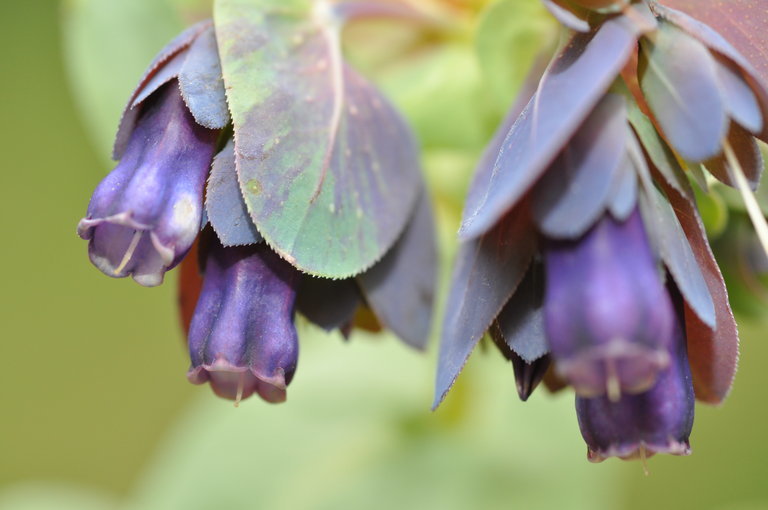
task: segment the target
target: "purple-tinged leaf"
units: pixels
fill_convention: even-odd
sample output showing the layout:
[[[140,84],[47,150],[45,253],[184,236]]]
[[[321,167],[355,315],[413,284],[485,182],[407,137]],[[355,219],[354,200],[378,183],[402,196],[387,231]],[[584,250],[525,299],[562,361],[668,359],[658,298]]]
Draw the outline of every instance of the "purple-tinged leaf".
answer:
[[[552,15],[556,19],[564,26],[578,32],[589,32],[591,28],[588,22],[577,14],[577,13],[555,0],[542,0],[545,7]]]
[[[527,362],[507,345],[496,323],[494,323],[489,332],[492,340],[505,358],[511,362],[513,368],[517,390],[520,399],[525,402],[544,378],[551,365],[551,356],[545,355],[540,357],[531,362]]]
[[[354,279],[332,280],[304,275],[297,297],[297,310],[311,322],[327,331],[345,327],[353,320],[358,307],[364,304],[360,290]]]
[[[633,100],[628,107],[629,119],[637,137],[632,136],[628,138],[628,150],[635,167],[640,175],[649,172],[647,162],[643,150],[647,153],[650,161],[666,182],[679,192],[693,200],[693,191],[682,168],[672,151],[661,137],[652,123],[640,110],[637,104]],[[638,137],[642,146],[642,149],[638,143]]]
[[[139,111],[132,108],[135,99],[142,91],[153,77],[175,56],[189,47],[197,36],[204,30],[212,24],[211,20],[204,20],[188,28],[172,40],[155,58],[145,72],[133,94],[132,94],[122,115],[113,149],[113,159],[118,160],[122,157],[138,117]]]
[[[737,326],[729,302],[727,290],[720,270],[711,250],[704,227],[694,204],[675,190],[665,186],[666,192],[692,248],[697,264],[701,269],[714,304],[716,316],[716,327],[712,328],[702,321],[689,305],[685,310],[688,353],[692,373],[695,392],[697,399],[712,404],[721,404],[730,391],[735,376],[739,354],[739,343]]]
[[[534,188],[532,206],[534,219],[542,233],[548,237],[574,239],[584,234],[603,213],[611,197],[610,193],[615,174],[624,160],[628,128],[626,122],[626,110],[624,97],[616,94],[608,94],[601,100],[558,157]]]
[[[182,94],[187,105],[195,119],[199,124],[212,129],[222,129],[228,125],[230,121],[215,32],[214,27],[208,27],[193,43],[187,53],[187,57],[179,74],[179,83]]]
[[[762,154],[753,136],[748,132],[736,124],[732,124],[728,140],[753,191],[757,189],[764,166]],[[705,163],[706,167],[712,175],[725,184],[736,188],[736,180],[725,155],[721,155]]]
[[[304,0],[218,0],[215,5],[216,27],[223,72],[234,128],[236,162],[243,195],[254,222],[271,247],[301,270],[319,276],[342,278],[362,273],[383,257],[399,237],[412,214],[421,185],[417,142],[405,121],[380,92],[342,61],[338,29],[320,2]]]
[[[708,31],[719,33],[718,38],[729,41],[729,46],[733,46],[747,59],[764,81],[768,83],[768,33],[765,29],[768,19],[768,11],[760,0],[660,0],[666,7],[658,4],[654,5],[655,10],[661,15],[678,23],[677,17],[682,16],[699,25],[706,24]],[[687,26],[680,24],[687,30]]]
[[[544,275],[541,266],[533,264],[512,297],[497,318],[492,332],[497,336],[515,353],[525,362],[530,364],[548,353],[549,349],[544,329],[543,301],[544,289]]]
[[[433,409],[441,403],[475,347],[521,282],[535,252],[537,244],[535,231],[528,216],[527,203],[523,202],[506,216],[487,234],[463,243],[457,257],[443,323],[436,381],[436,391]]]
[[[130,107],[133,110],[137,109],[148,97],[154,93],[161,87],[175,78],[177,78],[186,59],[188,54],[187,50],[182,50],[163,65],[142,88],[136,95]]]
[[[721,143],[727,132],[728,118],[720,87],[715,59],[704,45],[669,22],[660,22],[652,43],[646,39],[641,42],[642,47],[639,77],[644,97],[669,142],[684,159],[694,162],[700,162],[712,158],[721,152]]]
[[[678,26],[713,50],[729,59],[741,69],[745,78],[757,97],[761,107],[761,117],[768,120],[768,51],[768,32],[764,29],[767,13],[754,8],[753,0],[662,0],[669,8],[656,3],[653,8],[660,16]],[[762,140],[768,142],[768,121],[764,119],[762,132],[758,137]],[[691,18],[687,13],[697,16]]]
[[[208,181],[206,193],[206,208],[208,219],[217,235],[223,246],[234,246],[261,243],[263,239],[251,219],[242,196],[237,178],[234,154],[234,145],[231,140],[214,160]]]
[[[431,202],[427,193],[424,189],[418,201],[414,214],[402,236],[384,258],[370,269],[356,278],[367,302],[381,323],[409,345],[421,350],[426,348],[431,327],[437,276],[436,266],[437,254],[435,235],[435,228]]]
[[[642,176],[643,188],[640,198],[641,209],[646,227],[656,249],[660,251],[661,257],[689,307],[694,311],[702,323],[713,329],[716,325],[716,314],[713,299],[691,246],[671,205],[649,180],[651,178]]]
[[[718,73],[727,110],[731,118],[749,132],[756,135],[762,133],[763,119],[760,110],[760,106],[754,93],[739,71],[733,68],[734,64],[718,57],[717,62]]]
[[[594,33],[575,35],[554,61],[542,79],[540,87],[507,135],[490,177],[486,177],[486,172],[479,172],[473,181],[465,210],[460,236],[465,239],[476,237],[489,230],[505,213],[511,209],[539,178],[578,128],[618,75],[632,54],[639,32],[638,24],[623,16],[607,19]]]
[[[535,93],[546,68],[547,60],[541,54],[534,63],[521,88],[512,106],[497,129],[491,141],[485,148],[475,171],[473,185],[489,181],[492,177],[496,161],[508,134],[515,124],[518,118]],[[465,210],[472,210],[481,205],[478,200],[484,198],[478,193],[470,193],[465,199]]]
[[[637,175],[633,164],[630,157],[626,156],[618,169],[611,184],[610,199],[608,203],[608,208],[612,216],[617,220],[621,222],[626,220],[636,207],[638,194]]]
[[[524,402],[528,400],[534,391],[542,381],[550,367],[552,361],[550,356],[544,356],[530,363],[525,362],[522,358],[513,353],[511,360],[513,367],[515,378],[517,391],[520,399]]]

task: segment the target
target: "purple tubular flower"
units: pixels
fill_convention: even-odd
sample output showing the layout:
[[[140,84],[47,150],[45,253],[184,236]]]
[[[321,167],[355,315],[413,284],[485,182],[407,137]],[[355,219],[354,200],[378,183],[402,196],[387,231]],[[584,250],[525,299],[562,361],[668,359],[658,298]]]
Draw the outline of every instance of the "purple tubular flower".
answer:
[[[224,247],[214,238],[208,248],[205,266],[203,286],[190,327],[189,340],[191,363],[188,379],[196,385],[210,381],[213,391],[220,397],[238,401],[257,392],[266,401],[275,403],[285,401],[286,389],[294,374],[298,358],[298,343],[296,330],[293,322],[296,294],[300,281],[300,273],[271,250],[265,243],[238,247]]]
[[[544,308],[546,333],[558,373],[572,384],[581,397],[595,397],[607,393],[610,399],[617,401],[623,392],[638,393],[646,390],[654,384],[658,372],[669,364],[669,347],[672,342],[674,315],[673,306],[660,278],[639,213],[635,211],[623,224],[607,214],[583,237],[575,241],[550,241],[545,253],[547,279]]]
[[[673,361],[669,367],[659,374],[655,386],[647,392],[636,395],[625,395],[616,403],[605,397],[589,398],[576,397],[576,407],[580,429],[589,449],[588,457],[591,462],[599,462],[612,456],[627,459],[649,457],[657,453],[680,455],[690,455],[689,439],[694,419],[694,393],[683,327],[678,319],[674,328],[674,344],[671,350]]]
[[[196,123],[180,94],[176,80],[172,80],[147,99],[120,163],[97,187],[89,204],[87,215],[78,225],[78,235],[89,241],[89,255],[93,264],[107,275],[114,277],[132,276],[140,285],[153,286],[161,284],[165,272],[179,263],[190,248],[200,229],[203,207],[203,191],[217,142],[218,131],[204,128]]]

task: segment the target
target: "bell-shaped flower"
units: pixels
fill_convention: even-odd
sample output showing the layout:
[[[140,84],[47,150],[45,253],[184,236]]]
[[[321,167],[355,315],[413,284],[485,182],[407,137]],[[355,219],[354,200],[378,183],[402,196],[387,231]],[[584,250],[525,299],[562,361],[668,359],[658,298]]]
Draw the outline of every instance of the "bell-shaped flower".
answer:
[[[297,289],[301,280],[300,273],[276,254],[264,243],[248,246],[224,247],[210,234],[210,241],[205,248],[204,277],[202,289],[189,330],[189,346],[192,365],[187,378],[196,385],[209,382],[216,395],[238,402],[256,392],[267,402],[281,402],[285,400],[287,386],[293,377],[298,359],[298,339],[293,320]]]
[[[109,276],[118,277],[132,276],[139,283],[146,286],[160,285],[166,271],[177,265],[190,248],[201,228],[204,188],[221,131],[229,122],[214,33],[208,20],[189,28],[163,49],[147,70],[129,101],[119,127],[114,149],[114,157],[119,160],[117,167],[100,183],[93,195],[86,216],[78,226],[78,234],[89,241],[89,254],[93,264]]]
[[[658,453],[678,455],[688,455],[690,451],[689,439],[694,419],[694,394],[685,338],[680,319],[676,318],[674,324],[674,340],[670,346],[669,354],[672,360],[668,368],[661,372],[653,387],[642,393],[634,395],[623,395],[615,401],[604,396],[592,398],[576,397],[576,407],[579,424],[584,439],[588,446],[589,461],[598,462],[610,457],[630,458],[646,458]]]
[[[109,276],[118,277],[132,276],[139,283],[146,286],[160,285],[166,271],[175,266],[188,251],[200,230],[203,208],[203,191],[215,148],[218,133],[197,124],[187,108],[175,82],[165,85],[144,104],[120,163],[99,185],[93,195],[86,216],[78,226],[78,234],[89,241],[89,255],[94,265]]]
[[[572,384],[577,394],[588,397],[606,394],[614,401],[623,393],[638,393],[653,385],[657,372],[669,363],[668,352],[672,339],[673,309],[664,287],[638,211],[622,223],[606,214],[585,236],[573,241],[551,241],[544,250],[547,279],[545,310],[546,334],[559,374]]]

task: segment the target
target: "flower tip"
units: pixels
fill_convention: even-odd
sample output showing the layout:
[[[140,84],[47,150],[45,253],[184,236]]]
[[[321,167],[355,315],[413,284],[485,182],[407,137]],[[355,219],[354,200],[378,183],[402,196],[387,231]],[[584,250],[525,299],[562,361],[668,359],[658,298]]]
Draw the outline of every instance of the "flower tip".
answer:
[[[281,403],[286,401],[287,396],[286,392],[287,382],[283,371],[279,370],[273,377],[263,378],[256,375],[252,369],[236,367],[223,360],[219,359],[211,365],[205,365],[193,368],[188,372],[187,377],[190,382],[197,385],[209,382],[213,391],[218,397],[233,401],[237,407],[241,401],[250,397],[255,393],[268,403]]]
[[[639,460],[644,461],[652,457],[657,454],[665,454],[679,456],[687,456],[691,454],[691,449],[689,441],[678,441],[670,438],[667,443],[650,444],[642,442],[638,445],[612,446],[607,449],[593,449],[588,447],[587,459],[592,463],[600,463],[610,458],[615,457],[626,461]]]

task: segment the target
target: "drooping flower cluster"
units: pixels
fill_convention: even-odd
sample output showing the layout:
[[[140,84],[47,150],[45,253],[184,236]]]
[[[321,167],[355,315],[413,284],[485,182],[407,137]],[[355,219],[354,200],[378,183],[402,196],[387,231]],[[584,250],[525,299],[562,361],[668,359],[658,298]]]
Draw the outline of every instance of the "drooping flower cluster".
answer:
[[[736,369],[738,336],[724,283],[709,246],[697,209],[691,180],[703,182],[703,168],[723,182],[741,188],[747,198],[758,182],[763,163],[754,138],[768,139],[764,124],[768,107],[768,87],[749,61],[716,31],[684,13],[652,1],[577,1],[543,0],[552,13],[574,33],[541,76],[532,77],[529,88],[508,117],[480,163],[467,201],[460,235],[464,241],[457,261],[443,329],[435,406],[442,401],[478,341],[488,330],[503,354],[512,361],[520,395],[525,400],[541,380],[559,379],[575,388],[578,420],[592,460],[645,457],[657,453],[688,454],[695,400],[719,404],[729,392]]]
[[[88,241],[91,262],[112,278],[131,276],[143,286],[160,285],[165,273],[181,263],[182,310],[189,339],[191,366],[187,378],[196,385],[209,382],[217,396],[238,401],[255,393],[268,402],[282,402],[297,366],[299,348],[294,319],[296,310],[321,328],[349,333],[362,309],[375,317],[376,327],[387,326],[412,347],[423,348],[429,332],[435,281],[435,244],[430,203],[422,181],[415,140],[399,114],[373,86],[339,60],[338,24],[327,7],[286,13],[279,2],[251,3],[234,0],[217,2],[217,24],[205,21],[186,30],[157,56],[132,96],[121,121],[114,152],[118,165],[98,186],[77,232]],[[290,55],[281,49],[287,40],[292,47]],[[274,50],[283,52],[280,60],[269,57]]]

